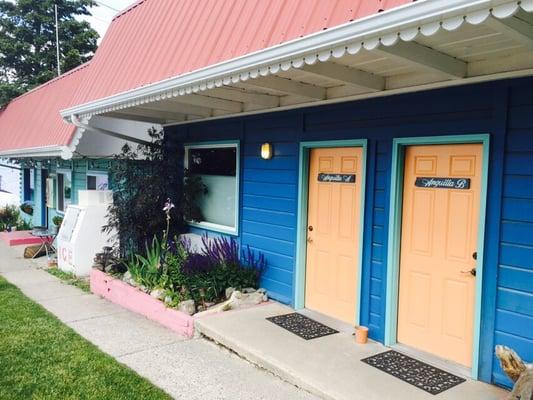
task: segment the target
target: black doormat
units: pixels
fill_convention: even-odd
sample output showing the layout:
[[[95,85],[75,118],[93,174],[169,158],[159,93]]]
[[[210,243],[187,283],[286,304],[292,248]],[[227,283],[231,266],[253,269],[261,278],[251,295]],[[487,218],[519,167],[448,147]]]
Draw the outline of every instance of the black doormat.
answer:
[[[391,350],[361,360],[361,361],[408,383],[431,394],[436,395],[464,382],[464,379],[420,361],[417,360],[395,351]]]
[[[338,333],[338,331],[298,313],[292,313],[271,317],[265,318],[290,332],[295,334],[306,340],[314,339],[333,334]]]

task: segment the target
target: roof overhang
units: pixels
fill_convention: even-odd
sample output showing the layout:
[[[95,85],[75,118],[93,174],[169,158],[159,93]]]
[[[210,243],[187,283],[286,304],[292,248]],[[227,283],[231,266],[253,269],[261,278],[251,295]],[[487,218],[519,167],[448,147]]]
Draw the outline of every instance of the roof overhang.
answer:
[[[490,80],[533,75],[533,16],[533,0],[423,0],[317,33],[273,47],[129,91],[63,110],[60,114],[70,123],[73,116],[84,119],[100,114],[120,118],[169,124],[271,111],[387,95],[404,92]]]
[[[31,148],[16,149],[0,151],[0,157],[7,158],[44,158],[61,157],[67,149],[67,146],[59,146],[54,145],[50,146],[46,146]]]

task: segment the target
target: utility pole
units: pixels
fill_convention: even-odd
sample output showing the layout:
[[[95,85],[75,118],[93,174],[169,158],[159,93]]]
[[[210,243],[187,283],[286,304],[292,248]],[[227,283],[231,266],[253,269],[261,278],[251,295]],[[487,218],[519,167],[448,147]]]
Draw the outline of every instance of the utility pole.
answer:
[[[58,11],[57,4],[54,5],[55,11],[55,15],[56,35],[56,42],[57,62],[57,71],[59,77],[61,75],[60,60],[60,53],[59,34],[58,15]]]

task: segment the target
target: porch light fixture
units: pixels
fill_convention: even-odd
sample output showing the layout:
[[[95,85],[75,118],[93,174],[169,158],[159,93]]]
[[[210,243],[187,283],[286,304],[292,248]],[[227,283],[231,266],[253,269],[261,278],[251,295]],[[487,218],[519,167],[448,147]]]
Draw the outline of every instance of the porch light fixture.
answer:
[[[268,160],[272,158],[273,154],[272,145],[271,143],[263,143],[261,147],[261,155],[262,159]]]

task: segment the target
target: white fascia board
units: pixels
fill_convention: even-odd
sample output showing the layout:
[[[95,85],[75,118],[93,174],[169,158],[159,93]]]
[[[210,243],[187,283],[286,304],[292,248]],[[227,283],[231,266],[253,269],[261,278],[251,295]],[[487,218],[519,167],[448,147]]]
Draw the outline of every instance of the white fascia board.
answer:
[[[154,101],[174,96],[176,90],[198,84],[204,83],[208,80],[221,79],[253,69],[264,67],[276,62],[290,62],[296,58],[346,45],[357,40],[364,40],[377,36],[397,33],[400,29],[425,24],[447,18],[462,16],[478,11],[489,10],[501,5],[511,3],[518,4],[518,1],[500,0],[421,0],[355,21],[341,25],[281,44],[175,77],[91,102],[69,108],[61,111],[61,116],[68,120],[70,116],[75,115],[82,116],[148,98]],[[523,0],[522,3],[532,1]]]
[[[59,146],[54,145],[50,146],[46,146],[30,148],[17,149],[0,151],[0,157],[15,158],[25,158],[36,157],[40,158],[57,157],[62,157],[65,152],[69,148],[66,146]]]

